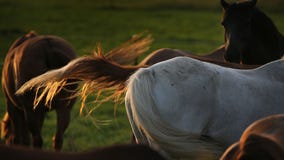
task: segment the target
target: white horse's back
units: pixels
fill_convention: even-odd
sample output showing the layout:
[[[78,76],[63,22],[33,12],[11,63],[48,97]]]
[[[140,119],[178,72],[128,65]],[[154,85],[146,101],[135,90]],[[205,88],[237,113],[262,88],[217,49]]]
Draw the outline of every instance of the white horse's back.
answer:
[[[173,157],[179,156],[183,157],[198,156],[206,154],[207,158],[221,153],[219,145],[222,143],[225,147],[238,140],[242,132],[249,124],[258,119],[273,114],[280,113],[284,113],[284,85],[284,72],[280,73],[284,68],[284,62],[280,61],[272,63],[254,70],[242,70],[230,69],[188,58],[176,58],[154,65],[146,69],[141,69],[130,78],[126,97],[126,107],[131,116],[129,116],[135,135],[140,135],[136,138],[143,137],[144,140],[168,153]],[[210,137],[219,144],[204,140],[204,136]]]

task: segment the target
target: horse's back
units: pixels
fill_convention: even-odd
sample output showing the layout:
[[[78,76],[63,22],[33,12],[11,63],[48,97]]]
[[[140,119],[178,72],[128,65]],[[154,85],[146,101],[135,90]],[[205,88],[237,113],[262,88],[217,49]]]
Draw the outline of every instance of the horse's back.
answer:
[[[145,65],[152,65],[160,62],[163,61],[173,58],[178,57],[182,57],[187,56],[192,53],[182,51],[177,49],[163,48],[158,50],[157,50],[153,52],[143,60],[140,64]]]
[[[283,59],[273,61],[259,67],[253,70],[256,74],[263,75],[272,78],[273,81],[278,81],[282,82],[284,78],[284,59],[282,58]]]
[[[148,68],[143,72],[138,73],[139,79],[142,77],[152,79],[152,81],[147,83],[152,83],[151,92],[153,93],[144,93],[147,94],[151,94],[154,101],[161,117],[166,121],[172,125],[178,126],[181,128],[195,128],[197,133],[201,130],[200,126],[203,124],[205,119],[201,119],[193,125],[195,127],[188,127],[189,123],[184,123],[184,116],[179,116],[173,117],[169,121],[168,116],[169,118],[173,114],[187,113],[187,117],[191,117],[193,119],[197,118],[195,113],[203,110],[203,108],[198,106],[205,106],[214,105],[214,93],[216,85],[218,85],[214,83],[217,82],[216,77],[218,77],[219,72],[223,72],[223,68],[216,65],[211,64],[202,62],[191,58],[183,57],[178,57],[173,59],[159,63]],[[192,109],[195,109],[199,107],[198,111],[192,111]],[[196,132],[192,130],[191,130],[191,132]]]

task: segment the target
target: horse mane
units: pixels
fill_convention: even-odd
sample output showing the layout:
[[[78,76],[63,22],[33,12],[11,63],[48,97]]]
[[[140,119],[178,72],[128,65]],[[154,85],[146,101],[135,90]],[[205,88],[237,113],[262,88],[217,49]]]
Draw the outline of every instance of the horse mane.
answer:
[[[169,157],[174,158],[188,157],[195,158],[196,154],[199,154],[198,158],[213,159],[211,158],[217,155],[220,155],[223,150],[218,143],[209,140],[209,141],[204,140],[201,135],[191,134],[181,130],[179,130],[173,126],[165,122],[158,111],[156,104],[157,100],[153,93],[154,84],[157,83],[154,72],[152,72],[151,68],[144,68],[140,69],[131,76],[128,81],[126,94],[125,101],[126,107],[129,113],[127,113],[133,116],[129,118],[131,122],[132,127],[134,134],[138,133],[140,135],[145,135],[145,138],[150,140],[151,142],[150,146],[157,148],[162,151],[163,154]],[[190,139],[192,143],[183,143]]]

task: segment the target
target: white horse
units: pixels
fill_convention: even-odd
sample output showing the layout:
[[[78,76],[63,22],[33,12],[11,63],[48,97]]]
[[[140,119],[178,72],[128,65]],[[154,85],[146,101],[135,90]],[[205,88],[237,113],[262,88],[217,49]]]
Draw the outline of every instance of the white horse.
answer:
[[[271,115],[279,113],[284,113],[284,61],[280,60],[272,62],[256,69],[248,70],[241,70],[223,67],[213,64],[204,62],[190,58],[180,57],[165,61],[149,67],[140,69],[130,77],[125,98],[127,113],[134,133],[139,143],[144,143],[146,142],[164,152],[167,156],[177,159],[183,159],[196,158],[205,159],[215,157],[219,157],[223,150],[223,147],[227,147],[239,139],[246,127],[256,120]]]
[[[282,109],[284,102],[284,89],[284,73],[280,72],[284,69],[284,62],[280,60],[256,69],[250,70],[241,70],[223,67],[210,63],[204,62],[190,58],[177,58],[162,62],[152,66],[146,65],[143,63],[136,66],[123,66],[118,64],[99,54],[92,57],[81,57],[71,62],[66,67],[51,71],[35,78],[25,84],[17,93],[22,93],[34,87],[37,88],[46,87],[40,97],[47,97],[47,102],[51,101],[55,94],[62,88],[60,84],[67,84],[66,80],[71,79],[81,80],[85,82],[81,94],[85,97],[91,92],[112,89],[117,89],[113,96],[120,95],[126,91],[126,107],[132,128],[139,143],[148,143],[161,151],[170,158],[181,159],[179,158],[187,159],[191,158],[208,159],[219,157],[224,149],[239,139],[244,129],[252,122],[262,117],[277,113],[284,113],[284,108]],[[255,66],[245,66],[237,64],[236,68],[251,68]],[[232,63],[222,62],[221,65],[234,67]],[[220,64],[219,60],[212,63]]]

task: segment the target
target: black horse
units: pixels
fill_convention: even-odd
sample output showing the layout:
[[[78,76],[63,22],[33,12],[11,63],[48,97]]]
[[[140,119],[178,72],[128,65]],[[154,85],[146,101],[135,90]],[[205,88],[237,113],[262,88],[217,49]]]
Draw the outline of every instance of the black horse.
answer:
[[[226,0],[221,0],[221,4],[224,11],[223,15],[222,24],[225,30],[225,50],[226,48],[225,59],[228,61],[237,63],[261,65],[271,61],[276,60],[282,57],[284,53],[284,38],[278,30],[270,18],[265,15],[262,11],[255,7],[257,0],[238,2],[231,4],[224,1]]]
[[[10,48],[6,56],[3,67],[2,76],[2,89],[6,98],[6,106],[7,112],[6,112],[2,122],[2,136],[5,138],[6,144],[30,145],[30,133],[32,136],[32,142],[34,147],[42,147],[42,139],[41,130],[44,120],[46,112],[51,109],[55,109],[57,114],[57,126],[56,133],[54,137],[54,149],[59,151],[62,147],[63,139],[63,135],[70,122],[70,112],[72,107],[75,102],[75,97],[69,98],[74,94],[77,87],[76,83],[65,87],[66,88],[57,94],[49,109],[43,102],[39,103],[36,109],[33,102],[37,92],[36,90],[31,90],[22,95],[15,95],[16,90],[20,88],[24,83],[34,77],[44,73],[49,70],[58,68],[63,66],[76,57],[76,53],[72,46],[60,37],[46,35],[48,36],[38,35],[33,32],[31,32],[17,39]]]

